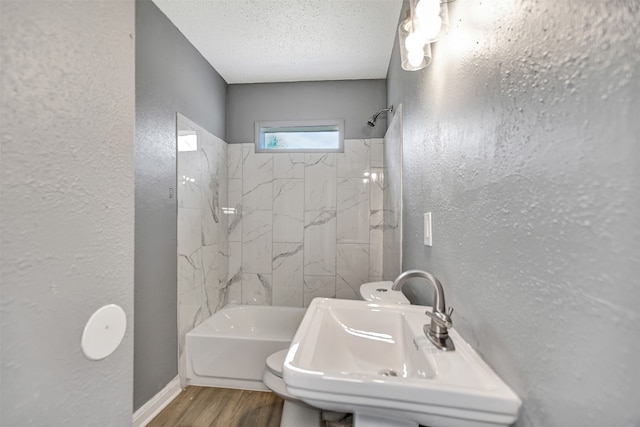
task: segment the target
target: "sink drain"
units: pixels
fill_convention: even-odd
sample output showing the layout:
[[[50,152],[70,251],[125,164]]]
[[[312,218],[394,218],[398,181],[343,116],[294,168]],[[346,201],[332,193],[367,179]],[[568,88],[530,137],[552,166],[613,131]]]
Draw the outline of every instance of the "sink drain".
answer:
[[[386,292],[389,290],[385,288],[377,288],[376,291],[379,292],[384,293],[382,292]]]
[[[396,372],[392,369],[383,369],[379,371],[379,373],[380,375],[385,376],[397,377],[398,376]]]

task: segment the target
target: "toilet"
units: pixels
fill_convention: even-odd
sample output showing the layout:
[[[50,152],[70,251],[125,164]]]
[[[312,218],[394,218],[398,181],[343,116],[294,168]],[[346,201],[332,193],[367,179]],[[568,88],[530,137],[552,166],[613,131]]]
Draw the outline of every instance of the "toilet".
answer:
[[[289,349],[284,349],[272,354],[267,358],[265,368],[263,372],[263,383],[277,395],[284,399],[284,403],[280,427],[319,427],[323,418],[336,420],[341,418],[346,414],[339,414],[323,412],[321,409],[312,407],[288,393],[282,377],[283,364]],[[392,281],[366,283],[361,286],[359,291],[361,299],[377,303],[400,304],[410,304],[409,300],[399,291],[392,290]]]
[[[385,304],[410,304],[410,302],[402,292],[397,290],[392,289],[393,282],[389,281],[381,281],[379,282],[372,282],[361,285],[359,289],[360,298],[363,300],[373,302]]]
[[[284,349],[276,352],[269,356],[266,361],[266,365],[263,374],[263,383],[277,395],[284,399],[284,403],[280,427],[317,427],[321,425],[322,410],[314,408],[299,400],[287,392],[285,384],[282,378],[282,371],[283,365],[288,349]]]

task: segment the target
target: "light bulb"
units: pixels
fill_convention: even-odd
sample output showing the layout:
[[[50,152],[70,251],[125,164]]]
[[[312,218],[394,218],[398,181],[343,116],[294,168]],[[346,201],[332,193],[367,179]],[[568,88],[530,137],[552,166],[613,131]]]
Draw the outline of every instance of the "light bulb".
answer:
[[[416,14],[419,19],[427,19],[430,17],[438,15],[440,12],[440,0],[420,0],[417,4],[415,10]]]
[[[442,21],[441,17],[436,15],[428,18],[428,19],[421,21],[420,31],[423,35],[428,41],[432,41],[436,39],[440,32],[442,28]]]
[[[408,51],[414,51],[421,50],[428,39],[421,33],[415,32],[411,32],[407,37],[405,41],[405,45]]]
[[[408,51],[408,53],[407,58],[410,65],[414,67],[418,67],[423,62],[424,56],[424,52],[422,48],[421,49],[411,50]]]

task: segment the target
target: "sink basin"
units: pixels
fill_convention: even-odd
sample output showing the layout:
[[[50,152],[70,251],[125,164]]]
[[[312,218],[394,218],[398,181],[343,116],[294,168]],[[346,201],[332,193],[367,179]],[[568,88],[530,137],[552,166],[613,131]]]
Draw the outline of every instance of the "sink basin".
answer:
[[[427,425],[431,427],[469,427],[506,426],[515,422],[521,401],[482,360],[453,328],[449,332],[456,345],[456,351],[446,352],[436,349],[424,335],[423,325],[430,320],[424,313],[427,307],[396,304],[380,304],[364,301],[317,298],[312,301],[293,340],[283,366],[283,379],[289,392],[312,406],[327,410],[354,413],[354,427]]]

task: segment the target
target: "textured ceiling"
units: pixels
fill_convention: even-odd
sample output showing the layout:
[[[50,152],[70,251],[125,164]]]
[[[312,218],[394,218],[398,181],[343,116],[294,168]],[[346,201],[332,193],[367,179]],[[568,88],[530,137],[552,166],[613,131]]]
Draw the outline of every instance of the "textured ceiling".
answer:
[[[394,41],[402,0],[152,0],[213,66],[229,84],[244,83],[385,78]]]

